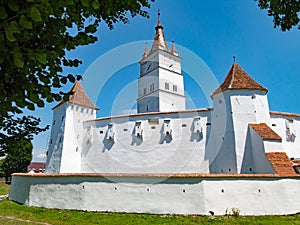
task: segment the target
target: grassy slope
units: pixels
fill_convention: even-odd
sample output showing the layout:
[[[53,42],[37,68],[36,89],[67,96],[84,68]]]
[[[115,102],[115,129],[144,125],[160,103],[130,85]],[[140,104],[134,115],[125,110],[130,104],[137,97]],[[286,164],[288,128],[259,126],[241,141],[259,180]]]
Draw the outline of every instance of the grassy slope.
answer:
[[[0,181],[0,195],[3,195],[8,194],[9,190],[9,188],[10,186],[6,184],[5,183],[5,182]]]
[[[33,207],[29,207],[5,200],[0,203],[0,224],[15,224],[19,225],[28,224],[48,224],[67,225],[72,224],[76,225],[97,224],[105,225],[106,224],[110,225],[117,224],[149,224],[153,225],[158,224],[186,225],[201,224],[252,224],[276,224],[280,225],[289,224],[300,224],[300,215],[286,216],[270,216],[248,217],[224,217],[218,216],[212,219],[207,216],[175,216],[167,215],[167,216],[143,214],[106,213],[63,210],[49,209]],[[7,191],[3,194],[8,193],[8,188],[4,184],[0,184],[0,190],[5,190]]]

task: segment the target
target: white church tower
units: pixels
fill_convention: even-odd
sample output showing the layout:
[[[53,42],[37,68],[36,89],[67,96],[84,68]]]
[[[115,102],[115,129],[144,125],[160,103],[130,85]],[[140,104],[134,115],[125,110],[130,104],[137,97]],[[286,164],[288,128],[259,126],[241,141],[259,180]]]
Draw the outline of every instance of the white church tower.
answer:
[[[181,70],[181,62],[182,58],[178,56],[173,42],[172,45],[171,52],[168,48],[165,38],[162,25],[160,21],[160,14],[158,11],[158,22],[155,28],[156,31],[153,44],[150,53],[146,45],[143,57],[140,62],[140,76],[138,80],[138,88],[137,113],[156,112],[163,112],[185,110],[185,101],[183,77]]]
[[[85,137],[86,133],[83,126],[83,121],[92,120],[96,118],[96,112],[98,109],[87,96],[80,82],[76,82],[69,93],[69,102],[62,101],[53,108],[53,119],[50,140],[47,154],[46,173],[73,173],[81,171],[81,159],[82,143]]]

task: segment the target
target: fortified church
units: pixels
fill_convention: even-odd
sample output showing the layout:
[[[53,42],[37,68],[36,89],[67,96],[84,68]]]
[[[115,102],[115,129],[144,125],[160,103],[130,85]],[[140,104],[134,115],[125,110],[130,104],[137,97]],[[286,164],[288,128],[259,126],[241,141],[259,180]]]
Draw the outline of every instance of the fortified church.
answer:
[[[181,70],[181,58],[172,42],[171,50],[167,46],[162,24],[158,18],[153,44],[150,50],[146,47],[140,62],[140,75],[138,79],[137,114],[114,116],[103,118],[96,118],[97,107],[87,96],[80,82],[75,83],[70,92],[69,102],[63,101],[53,108],[53,120],[45,174],[14,174],[10,196],[11,199],[25,204],[53,208],[63,208],[102,211],[190,214],[208,214],[209,210],[217,214],[224,214],[227,209],[237,208],[245,215],[274,214],[286,214],[300,212],[300,180],[299,171],[300,159],[300,115],[290,113],[270,112],[267,95],[268,90],[252,78],[234,61],[224,80],[211,95],[213,102],[213,108],[185,110],[184,80]],[[17,187],[21,184],[25,188],[21,190]]]

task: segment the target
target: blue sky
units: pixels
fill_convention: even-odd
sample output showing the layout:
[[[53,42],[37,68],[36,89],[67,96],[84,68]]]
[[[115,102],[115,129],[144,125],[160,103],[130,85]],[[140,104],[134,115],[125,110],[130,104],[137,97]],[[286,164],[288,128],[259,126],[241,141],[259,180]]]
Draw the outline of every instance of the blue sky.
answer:
[[[98,117],[127,113],[133,107],[137,96],[136,81],[139,75],[139,68],[138,61],[143,53],[144,43],[147,39],[150,47],[155,33],[154,28],[157,22],[157,9],[161,10],[161,19],[167,41],[175,41],[179,55],[186,55],[183,47],[195,54],[202,60],[201,76],[197,77],[189,67],[189,57],[183,58],[182,67],[185,80],[185,87],[188,98],[188,108],[210,107],[209,93],[199,82],[203,84],[213,76],[215,82],[210,82],[210,89],[217,88],[218,83],[222,82],[232,64],[234,55],[236,56],[238,64],[257,81],[269,90],[268,95],[270,110],[295,113],[300,113],[300,31],[295,28],[287,33],[273,27],[272,18],[268,17],[266,11],[261,11],[254,0],[245,1],[237,0],[226,1],[222,0],[205,1],[201,0],[191,0],[187,1],[175,0],[162,0],[151,3],[150,19],[139,17],[131,18],[129,24],[116,24],[114,30],[109,30],[105,24],[100,25],[97,35],[99,39],[97,43],[89,46],[81,47],[69,53],[69,57],[76,57],[82,60],[83,64],[75,70],[66,70],[65,74],[72,72],[85,75],[83,85],[87,93],[92,94],[88,82],[99,83],[99,97],[95,100],[99,109]],[[34,138],[34,161],[43,160],[37,156],[45,152],[50,130]],[[36,110],[33,114],[42,118],[42,125],[51,124],[52,116],[51,108],[57,103],[48,104],[45,108]],[[103,78],[105,70],[102,65],[98,72],[92,72],[91,68],[103,64],[108,68],[115,67],[120,64],[116,72],[110,75],[108,80],[104,82]],[[112,49],[122,49],[118,46],[126,46],[128,51],[123,51],[116,57],[106,63],[103,63],[103,55],[110,53]],[[129,58],[136,61],[131,64],[125,63]],[[129,50],[130,43],[138,43]],[[66,90],[70,89],[72,85],[65,86]],[[124,102],[124,96],[130,100]]]

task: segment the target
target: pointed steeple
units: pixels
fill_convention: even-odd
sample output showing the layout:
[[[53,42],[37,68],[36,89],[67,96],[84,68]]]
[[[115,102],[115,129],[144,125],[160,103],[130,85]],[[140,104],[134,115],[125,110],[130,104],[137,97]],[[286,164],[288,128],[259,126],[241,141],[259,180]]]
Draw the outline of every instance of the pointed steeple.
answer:
[[[143,54],[143,58],[147,57],[149,54],[148,48],[148,44],[146,41],[145,46],[144,53]]]
[[[157,26],[155,28],[156,32],[154,37],[154,41],[150,52],[152,52],[158,49],[162,49],[163,50],[168,51],[168,47],[167,46],[166,41],[163,30],[163,27],[160,20],[160,10],[158,10],[158,19]]]
[[[229,90],[239,90],[243,89],[250,90],[259,90],[267,92],[268,90],[258,83],[245,72],[236,62],[234,56],[234,62],[222,84],[213,92],[211,96],[213,96],[219,93]]]
[[[69,93],[69,103],[72,103],[90,108],[92,108],[98,110],[99,108],[93,104],[86,94],[80,82],[78,81],[77,81],[72,88]],[[61,101],[60,103],[53,108],[54,109],[61,105],[65,103],[65,101]]]
[[[178,52],[177,52],[175,47],[174,40],[172,40],[172,45],[171,50],[172,54],[178,56]]]

